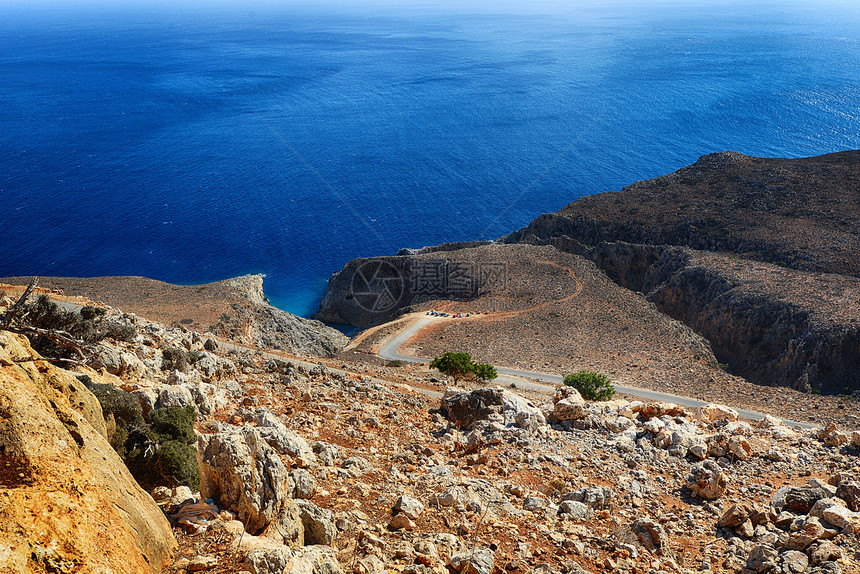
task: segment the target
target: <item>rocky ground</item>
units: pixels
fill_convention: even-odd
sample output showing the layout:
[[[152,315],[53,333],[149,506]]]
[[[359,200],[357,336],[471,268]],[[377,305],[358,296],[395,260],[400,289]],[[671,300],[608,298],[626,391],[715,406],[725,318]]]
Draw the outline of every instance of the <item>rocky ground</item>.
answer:
[[[181,328],[170,328],[113,310],[110,319],[135,324],[140,335],[131,342],[109,342],[97,377],[134,394],[146,409],[187,405],[196,408],[201,493],[165,485],[151,492],[171,519],[180,546],[167,571],[250,572],[254,574],[289,572],[517,573],[648,572],[858,572],[860,517],[860,433],[832,428],[821,431],[792,430],[771,417],[754,427],[739,421],[729,407],[710,406],[691,413],[673,405],[623,400],[587,403],[572,388],[532,401],[497,387],[448,392],[442,400],[409,387],[422,371],[360,363],[327,367],[221,343],[209,334]],[[199,360],[185,371],[164,371],[164,349],[179,347],[199,352]],[[59,548],[50,555],[52,572],[78,571]],[[8,480],[0,489],[8,494],[27,486]],[[15,370],[13,353],[1,368]]]
[[[855,572],[860,556],[853,524],[860,528],[860,515],[844,508],[853,504],[848,485],[840,489],[848,501],[836,496],[838,482],[857,474],[855,434],[790,430],[771,418],[756,428],[736,421],[731,410],[714,407],[692,414],[671,405],[620,401],[604,404],[584,403],[576,393],[562,394],[536,407],[506,392],[492,390],[451,396],[441,403],[399,385],[383,385],[366,375],[339,375],[324,368],[306,369],[246,355],[237,381],[242,390],[199,426],[204,436],[259,436],[279,453],[286,484],[291,476],[300,500],[309,500],[305,529],[319,529],[343,572],[462,572],[467,562],[477,572],[740,572]],[[202,552],[213,559],[216,571],[280,572],[273,551],[229,520],[244,508],[227,504],[229,509],[202,534],[180,535],[181,552],[172,569],[179,572]]]

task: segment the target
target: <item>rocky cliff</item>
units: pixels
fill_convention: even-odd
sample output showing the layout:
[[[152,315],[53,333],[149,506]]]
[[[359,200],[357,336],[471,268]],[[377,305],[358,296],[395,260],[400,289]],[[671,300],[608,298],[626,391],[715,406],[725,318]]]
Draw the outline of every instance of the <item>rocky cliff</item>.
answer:
[[[81,573],[124,572],[146,574],[157,574],[169,562],[176,545],[168,522],[151,497],[139,487],[105,437],[105,424],[99,403],[89,390],[70,373],[39,360],[26,339],[4,332],[0,336],[0,572],[5,574],[30,572]]]
[[[587,256],[620,285],[643,293],[664,312],[694,328],[709,340],[717,357],[747,379],[762,384],[833,393],[851,392],[860,388],[857,276],[860,270],[860,151],[851,151],[804,159],[764,159],[728,152],[704,156],[694,164],[671,174],[631,185],[618,192],[605,193],[576,200],[558,212],[540,216],[524,228],[505,237],[501,241],[552,245],[563,251]],[[705,253],[733,253],[732,257]]]
[[[519,242],[531,235],[544,240],[565,235],[587,245],[620,241],[631,243],[681,245],[701,250],[737,253],[747,258],[776,263],[799,269],[857,275],[860,269],[860,151],[847,151],[817,157],[794,159],[758,158],[727,151],[704,156],[694,164],[662,177],[635,183],[618,192],[609,192],[581,198],[557,212],[540,216],[527,226],[503,238],[507,242]]]
[[[221,315],[218,320],[212,327],[215,333],[226,336],[243,343],[254,344],[261,347],[277,349],[308,356],[332,356],[348,343],[348,338],[335,329],[328,327],[320,321],[297,316],[286,312],[271,305],[263,293],[263,275],[248,275],[224,282],[236,290],[248,303],[231,305],[231,311]]]
[[[314,356],[330,356],[347,344],[347,337],[317,321],[296,316],[278,309],[270,304],[263,291],[264,276],[256,274],[200,285],[175,285],[142,277],[103,277],[89,278],[39,277],[39,286],[70,296],[85,297],[93,301],[119,308],[167,325],[179,325],[201,331],[208,331],[244,344],[258,345],[287,351],[295,354]],[[31,277],[11,277],[0,279],[0,283],[22,285],[29,283]]]
[[[814,390],[832,394],[854,392],[860,380],[860,280],[853,277],[798,271],[777,266],[682,248],[616,243],[604,244],[586,250],[586,255],[619,284],[642,293],[663,312],[685,323],[708,339],[717,358],[737,374],[759,384],[787,386],[806,392]]]

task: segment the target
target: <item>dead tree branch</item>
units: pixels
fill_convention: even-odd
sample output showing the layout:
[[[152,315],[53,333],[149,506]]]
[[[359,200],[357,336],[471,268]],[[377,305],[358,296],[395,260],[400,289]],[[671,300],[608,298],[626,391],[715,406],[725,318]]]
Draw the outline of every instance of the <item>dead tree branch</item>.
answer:
[[[23,307],[36,285],[38,281],[38,277],[33,277],[24,292],[14,304],[8,308],[2,319],[2,326],[4,327],[8,326]]]

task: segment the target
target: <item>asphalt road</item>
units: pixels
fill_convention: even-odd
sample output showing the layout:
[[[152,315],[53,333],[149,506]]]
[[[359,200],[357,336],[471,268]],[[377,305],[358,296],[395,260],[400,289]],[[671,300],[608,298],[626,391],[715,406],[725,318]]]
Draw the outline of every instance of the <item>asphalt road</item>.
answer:
[[[518,387],[536,391],[554,393],[556,386],[562,383],[562,376],[543,373],[496,367],[500,376],[497,382],[514,382]],[[413,363],[428,362],[430,359],[403,355],[399,353],[400,347],[426,326],[440,319],[420,318],[395,336],[380,349],[378,356],[387,360],[396,360]],[[617,391],[649,400],[667,402],[693,408],[705,405],[709,403],[687,397],[632,387],[614,385]],[[759,412],[731,407],[738,412],[740,417],[750,420],[761,420],[765,415]],[[785,424],[789,426],[799,426],[803,428],[821,428],[817,426],[785,419]],[[553,384],[547,385],[532,381],[540,381]],[[516,378],[509,379],[503,376]]]

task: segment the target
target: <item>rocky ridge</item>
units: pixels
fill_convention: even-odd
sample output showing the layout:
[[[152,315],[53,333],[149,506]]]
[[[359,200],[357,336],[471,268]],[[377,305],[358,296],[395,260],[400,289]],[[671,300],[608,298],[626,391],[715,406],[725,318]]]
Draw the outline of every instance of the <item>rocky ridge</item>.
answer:
[[[258,274],[244,276],[208,284],[187,286],[170,284],[142,277],[107,277],[85,278],[40,277],[38,284],[45,289],[67,297],[82,297],[99,304],[116,307],[166,325],[180,325],[200,331],[208,331],[243,344],[253,344],[309,356],[331,356],[347,344],[347,337],[318,321],[296,316],[271,306],[263,291],[264,276]],[[31,277],[12,277],[0,279],[0,292],[4,283],[17,286],[29,284]]]
[[[681,245],[700,250],[739,254],[745,258],[781,264],[797,269],[851,275],[860,274],[860,204],[857,190],[860,183],[860,151],[854,150],[814,157],[793,159],[749,157],[735,152],[723,152],[703,156],[694,164],[667,175],[625,186],[620,192],[608,192],[580,198],[557,212],[540,216],[527,226],[505,237],[505,242],[518,242],[530,235],[544,239],[564,235],[591,246],[606,242],[621,242],[656,245]]]

